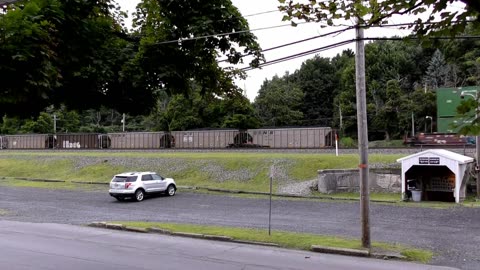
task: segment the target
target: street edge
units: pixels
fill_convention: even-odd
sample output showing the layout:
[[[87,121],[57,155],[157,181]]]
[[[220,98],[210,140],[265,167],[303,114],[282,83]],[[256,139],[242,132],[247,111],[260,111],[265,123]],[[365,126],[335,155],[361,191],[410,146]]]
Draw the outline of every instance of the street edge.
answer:
[[[239,240],[228,236],[203,234],[183,232],[174,232],[164,229],[155,227],[143,228],[128,226],[121,224],[102,222],[92,222],[87,225],[90,227],[118,230],[140,233],[149,233],[165,235],[176,236],[200,239],[236,243],[273,247],[282,247],[279,245],[274,243]],[[346,256],[367,257],[388,260],[399,260],[404,261],[408,259],[405,256],[393,253],[374,253],[367,249],[353,249],[333,247],[328,247],[317,245],[311,245],[310,251],[318,253],[342,255]]]

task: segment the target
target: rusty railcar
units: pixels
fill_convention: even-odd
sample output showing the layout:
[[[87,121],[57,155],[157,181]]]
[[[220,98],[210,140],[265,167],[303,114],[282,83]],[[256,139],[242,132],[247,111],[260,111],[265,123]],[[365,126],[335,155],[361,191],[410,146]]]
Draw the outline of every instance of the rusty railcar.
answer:
[[[66,133],[67,134],[60,134],[54,135],[54,148],[61,149],[99,149],[99,133],[74,133],[70,134]]]
[[[3,149],[43,149],[48,148],[49,144],[49,135],[45,134],[25,134],[23,135],[8,135],[2,136],[1,140],[1,144]]]
[[[127,133],[110,133],[102,135],[101,134],[102,148],[121,149],[151,149],[166,148],[170,148],[175,146],[175,141],[172,136],[168,133],[164,132],[129,132]]]
[[[257,129],[251,129],[247,130],[248,134],[252,137],[252,144],[276,149],[285,149],[289,148],[296,149],[307,149],[331,147],[334,140],[332,128],[328,127],[318,127],[316,128],[301,128]]]
[[[236,138],[241,131],[235,130],[200,130],[196,131],[172,131],[171,134],[175,141],[175,149],[213,149],[226,148],[230,145],[234,143]]]

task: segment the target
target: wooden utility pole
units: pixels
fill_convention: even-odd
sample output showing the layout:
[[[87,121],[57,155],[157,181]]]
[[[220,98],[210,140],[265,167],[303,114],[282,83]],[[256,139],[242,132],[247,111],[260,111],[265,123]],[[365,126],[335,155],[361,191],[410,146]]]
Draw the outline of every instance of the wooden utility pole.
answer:
[[[356,32],[356,54],[355,58],[356,70],[356,89],[357,111],[358,137],[358,143],[360,155],[359,173],[360,177],[360,198],[362,237],[362,247],[370,249],[371,245],[370,236],[369,209],[369,189],[368,180],[369,176],[368,159],[368,133],[367,114],[366,99],[365,64],[364,30],[361,25],[361,19],[359,18],[357,23]]]

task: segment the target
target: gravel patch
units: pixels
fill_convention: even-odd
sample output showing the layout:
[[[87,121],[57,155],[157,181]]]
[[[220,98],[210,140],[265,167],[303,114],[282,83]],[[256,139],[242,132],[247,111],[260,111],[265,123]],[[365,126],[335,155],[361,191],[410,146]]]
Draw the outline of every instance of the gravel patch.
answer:
[[[312,190],[316,189],[318,181],[319,180],[308,180],[310,181],[305,181],[287,184],[282,185],[278,187],[277,193],[281,194],[296,195],[306,196],[311,195],[312,191]]]

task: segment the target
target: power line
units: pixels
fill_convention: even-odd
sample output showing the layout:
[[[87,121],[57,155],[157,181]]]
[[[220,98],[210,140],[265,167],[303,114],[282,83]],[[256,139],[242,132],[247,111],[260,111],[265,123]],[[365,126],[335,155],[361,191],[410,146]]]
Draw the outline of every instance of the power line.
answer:
[[[257,67],[246,67],[239,70],[246,71],[251,71],[251,70],[279,63],[291,60],[305,56],[323,51],[332,49],[352,43],[357,41],[357,39],[349,39],[351,40],[346,40],[336,43],[311,50],[291,55],[266,62],[261,64]],[[389,38],[377,37],[363,38],[362,40],[374,41],[387,40],[401,41],[411,39],[421,39],[417,37],[411,36],[410,37],[400,38]],[[480,36],[460,36],[456,37],[429,37],[425,39],[438,40],[464,39],[480,39]]]
[[[281,11],[277,9],[276,10],[272,10],[260,12],[246,15],[242,16],[244,17],[251,17],[260,15],[272,13],[279,12]]]
[[[151,45],[158,45],[176,43],[180,43],[184,41],[190,41],[194,40],[205,39],[211,37],[217,37],[244,33],[258,31],[266,30],[284,27],[288,27],[286,26],[292,27],[292,24],[282,24],[284,25],[280,25],[265,27],[260,28],[245,30],[237,31],[224,33],[220,33],[201,36],[189,38],[173,40],[165,41],[155,43]],[[314,23],[312,22],[299,22],[294,24],[298,25],[310,23]]]
[[[258,67],[247,67],[240,69],[243,71],[249,71],[254,69],[263,67],[283,62],[295,59],[301,57],[327,50],[333,49],[342,46],[349,44],[356,41],[356,39],[350,39],[352,40],[347,40],[332,44],[315,49],[299,53],[284,57],[269,61],[259,65]]]
[[[355,27],[351,26],[343,29],[334,31],[319,35],[304,39],[280,45],[266,49],[262,50],[261,53],[285,47],[294,45],[308,41],[331,35],[343,33],[344,32],[354,28]],[[219,62],[217,63],[229,61],[227,60],[229,59],[223,59],[216,62]],[[247,54],[241,55],[241,57],[252,55],[252,53]]]

